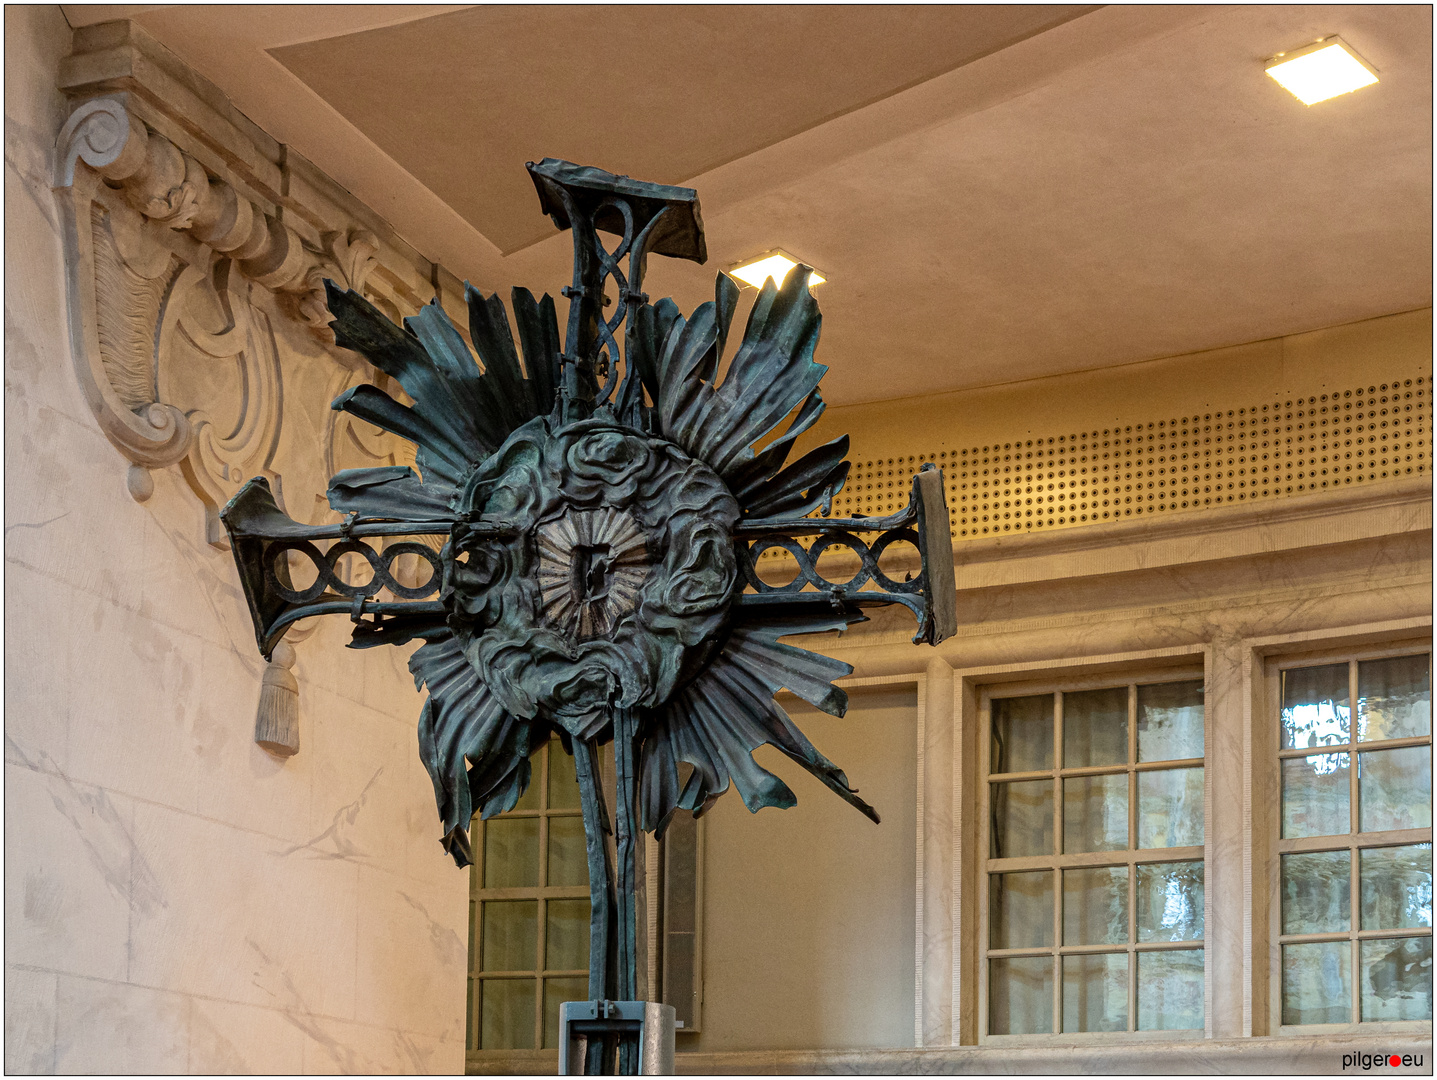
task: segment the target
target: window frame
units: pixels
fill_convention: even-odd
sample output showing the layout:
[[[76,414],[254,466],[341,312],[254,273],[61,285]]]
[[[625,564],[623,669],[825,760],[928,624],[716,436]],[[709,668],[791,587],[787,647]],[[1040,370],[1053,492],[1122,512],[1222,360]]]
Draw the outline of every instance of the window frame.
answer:
[[[1426,1033],[1432,1030],[1431,1020],[1361,1021],[1360,944],[1362,940],[1433,936],[1433,927],[1365,931],[1360,929],[1360,851],[1367,849],[1434,842],[1432,828],[1359,833],[1358,753],[1433,744],[1433,736],[1357,741],[1357,668],[1361,662],[1424,654],[1428,655],[1430,688],[1433,650],[1430,637],[1404,637],[1383,642],[1333,645],[1301,652],[1270,654],[1263,658],[1263,722],[1254,733],[1263,746],[1265,785],[1269,792],[1266,831],[1267,850],[1268,1032],[1281,1037],[1311,1037],[1334,1035]],[[1282,760],[1312,755],[1313,747],[1281,749],[1282,674],[1285,670],[1348,663],[1349,742],[1322,747],[1319,753],[1349,753],[1349,833],[1315,837],[1282,838]],[[1282,946],[1288,943],[1350,941],[1352,1021],[1329,1024],[1283,1024],[1282,1019],[1283,993]],[[1283,854],[1346,850],[1351,852],[1349,930],[1297,935],[1282,933],[1281,871]]]
[[[545,991],[548,980],[559,978],[588,978],[589,970],[547,969],[547,901],[555,900],[589,899],[589,884],[552,886],[547,883],[549,822],[553,817],[582,817],[580,807],[553,809],[550,805],[550,754],[564,752],[556,735],[534,755],[531,789],[538,788],[538,808],[510,810],[495,819],[535,818],[539,819],[537,886],[484,887],[487,823],[476,814],[471,823],[473,860],[469,877],[469,941],[466,980],[466,1055],[504,1056],[539,1053],[557,1054],[557,1048],[544,1048]],[[482,955],[484,901],[537,900],[536,968],[490,971],[483,970]],[[536,982],[534,1040],[532,1048],[482,1047],[482,982],[526,979]]]
[[[1040,677],[978,685],[978,740],[976,758],[978,842],[977,846],[976,933],[976,1013],[978,1045],[1027,1046],[1055,1043],[1094,1043],[1118,1037],[1128,1042],[1167,1041],[1203,1037],[1211,1021],[1211,951],[1212,894],[1208,885],[1211,869],[1212,714],[1206,660],[1187,655],[1178,662],[1141,661],[1087,674],[1044,672]],[[992,703],[996,699],[1077,692],[1127,686],[1129,711],[1128,758],[1122,769],[1129,778],[1128,804],[1129,836],[1136,843],[1136,786],[1138,773],[1203,767],[1204,843],[1178,848],[1136,849],[1017,857],[995,860],[990,857],[992,777],[1001,776],[1006,780],[1054,778],[1054,849],[1062,848],[1062,780],[1067,777],[1119,774],[1119,766],[1060,767],[1063,736],[1061,700],[1055,703],[1053,769],[1031,773],[991,773]],[[1204,867],[1204,934],[1201,944],[1204,972],[1204,1029],[1137,1030],[1137,953],[1194,950],[1193,942],[1136,942],[1136,866],[1160,863],[1197,861]],[[1136,687],[1198,680],[1204,683],[1204,757],[1139,763],[1136,759]],[[1067,946],[1062,945],[1062,874],[1065,869],[1118,865],[1128,866],[1128,940],[1125,945]],[[1062,957],[1069,955],[1122,953],[1128,956],[1128,1031],[1105,1032],[1063,1032],[1061,1004]],[[1046,954],[1054,956],[1054,1032],[992,1035],[989,1031],[990,958]],[[990,877],[995,873],[1019,872],[1049,870],[1055,875],[1054,944],[1049,947],[990,949]]]

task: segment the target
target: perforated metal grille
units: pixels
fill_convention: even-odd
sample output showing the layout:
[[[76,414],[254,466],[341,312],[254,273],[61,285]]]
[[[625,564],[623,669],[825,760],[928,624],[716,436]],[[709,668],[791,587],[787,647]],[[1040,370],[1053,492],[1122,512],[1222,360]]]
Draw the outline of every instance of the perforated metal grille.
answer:
[[[1116,426],[909,456],[865,459],[856,453],[849,482],[834,502],[834,515],[888,514],[907,504],[913,472],[926,460],[942,465],[954,539],[1053,529],[1309,493],[1427,473],[1431,466],[1431,386],[1421,377],[1331,393]]]

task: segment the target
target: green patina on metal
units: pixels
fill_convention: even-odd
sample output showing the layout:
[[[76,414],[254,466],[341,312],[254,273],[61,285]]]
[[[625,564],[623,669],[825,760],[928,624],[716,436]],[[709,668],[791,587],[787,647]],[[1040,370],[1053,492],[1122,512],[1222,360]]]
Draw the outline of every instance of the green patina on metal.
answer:
[[[832,715],[844,715],[848,697],[835,683],[851,666],[782,642],[788,636],[847,628],[871,605],[903,603],[918,617],[917,642],[936,643],[953,632],[955,599],[947,515],[939,470],[924,465],[905,510],[885,518],[834,519],[824,516],[849,472],[846,435],[786,463],[794,444],[825,410],[818,387],[826,368],[813,360],[822,321],[803,266],[760,291],[734,354],[719,378],[740,287],[719,273],[713,299],[685,318],[669,298],[652,305],[641,290],[649,253],[703,262],[706,256],[697,193],[547,159],[528,166],[545,213],[574,236],[574,269],[563,345],[553,299],[513,289],[518,350],[503,302],[467,287],[470,338],[483,366],[436,303],[398,327],[358,294],[326,283],[336,340],[397,381],[414,404],[404,405],[373,385],[356,386],[333,404],[415,443],[418,473],[408,467],[349,470],[334,475],[327,496],[344,524],[309,528],[285,516],[262,477],[249,482],[222,512],[264,656],[300,617],[345,612],[355,623],[351,648],[422,641],[409,662],[418,687],[429,690],[418,725],[421,755],[433,781],[445,848],[461,867],[470,863],[468,822],[512,809],[530,782],[530,757],[556,732],[575,760],[585,824],[591,897],[591,999],[636,997],[635,843],[641,830],[661,833],[675,812],[703,813],[733,784],[750,810],[796,804],[788,785],[752,761],[757,746],[774,745],[875,822],[879,817],[773,700],[785,688]],[[758,556],[775,545],[795,556],[799,574],[784,587],[766,584],[755,569]],[[885,548],[906,540],[921,553],[920,574],[894,582],[877,565]],[[862,568],[840,585],[817,572],[819,555],[836,546],[856,553]],[[612,826],[597,775],[597,747],[613,740],[617,783]],[[390,570],[403,553],[416,554],[433,569],[427,583],[405,587]],[[346,552],[366,558],[375,573],[363,586],[346,584],[335,567]],[[372,548],[369,537],[447,535],[442,552],[414,540]],[[293,554],[313,562],[317,580],[298,590],[288,572]],[[628,1047],[615,1064],[625,1074],[638,1068]],[[598,1045],[591,1048],[590,1072],[607,1067]]]

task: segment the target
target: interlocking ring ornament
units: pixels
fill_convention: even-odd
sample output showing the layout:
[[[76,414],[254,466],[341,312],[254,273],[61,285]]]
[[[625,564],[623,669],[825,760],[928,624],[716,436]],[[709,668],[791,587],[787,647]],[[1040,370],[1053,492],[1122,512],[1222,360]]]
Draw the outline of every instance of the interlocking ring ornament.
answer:
[[[439,591],[444,569],[439,554],[423,543],[405,542],[390,545],[380,551],[351,538],[334,544],[324,553],[308,540],[279,541],[268,546],[264,559],[265,582],[274,594],[291,604],[310,604],[321,600],[328,591],[348,598],[373,597],[386,587],[396,596],[406,600],[420,600]],[[286,568],[285,577],[289,577],[287,558],[290,551],[299,552],[308,558],[316,570],[316,580],[304,590],[296,590],[280,576],[276,568],[284,559]],[[394,561],[403,554],[414,554],[427,563],[432,572],[428,580],[418,586],[406,587],[395,578],[391,571]],[[374,573],[365,584],[347,584],[337,571],[338,560],[349,553],[362,554]]]
[[[924,586],[922,571],[907,581],[897,582],[888,577],[878,565],[883,554],[893,543],[906,542],[921,551],[918,534],[911,528],[903,527],[884,531],[871,546],[852,532],[842,531],[823,533],[806,550],[799,541],[791,537],[766,537],[740,546],[740,564],[746,584],[762,594],[794,594],[802,592],[808,584],[825,593],[838,586],[848,592],[856,592],[871,580],[887,593],[921,594]],[[782,585],[765,583],[757,574],[757,561],[764,552],[773,548],[781,548],[793,555],[798,565],[798,573],[793,580]],[[822,576],[817,569],[818,559],[833,546],[847,548],[860,559],[860,567],[853,577],[843,582],[834,582]]]

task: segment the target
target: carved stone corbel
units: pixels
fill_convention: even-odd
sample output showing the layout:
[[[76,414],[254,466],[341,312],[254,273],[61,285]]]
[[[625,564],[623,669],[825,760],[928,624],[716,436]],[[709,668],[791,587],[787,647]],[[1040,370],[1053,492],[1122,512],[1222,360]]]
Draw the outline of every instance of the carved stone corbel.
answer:
[[[210,542],[225,542],[215,514],[246,479],[263,474],[284,491],[274,460],[283,421],[283,352],[273,320],[290,318],[307,328],[342,380],[354,381],[358,358],[334,347],[323,289],[325,277],[362,292],[378,263],[378,238],[366,228],[329,229],[314,248],[281,218],[282,210],[245,195],[135,116],[118,96],[82,101],[58,136],[56,183],[67,234],[72,344],[79,379],[100,426],[131,464],[127,486],[140,502],[154,491],[149,470],[179,464],[189,484],[208,509]],[[344,440],[326,400],[297,404],[322,419],[327,452]],[[236,373],[222,386],[225,365]],[[360,459],[392,455],[365,452]]]
[[[313,525],[338,519],[323,497],[330,475],[344,468],[413,463],[409,444],[329,405],[338,394],[362,382],[389,383],[362,356],[335,346],[323,283],[326,278],[360,292],[396,319],[415,314],[436,292],[436,280],[455,290],[457,282],[403,242],[373,213],[301,157],[284,149],[226,105],[217,90],[197,98],[184,89],[203,82],[132,23],[112,23],[75,32],[75,51],[62,67],[60,87],[78,101],[57,136],[55,190],[65,234],[71,343],[78,381],[102,431],[129,463],[128,490],[140,502],[154,493],[152,470],[178,465],[189,489],[205,507],[208,542],[229,545],[217,513],[249,478],[265,476],[286,512]],[[299,748],[299,690],[293,646],[314,630],[296,625],[263,676],[254,739],[272,753],[287,757]],[[420,574],[400,557],[394,571],[406,582]]]

